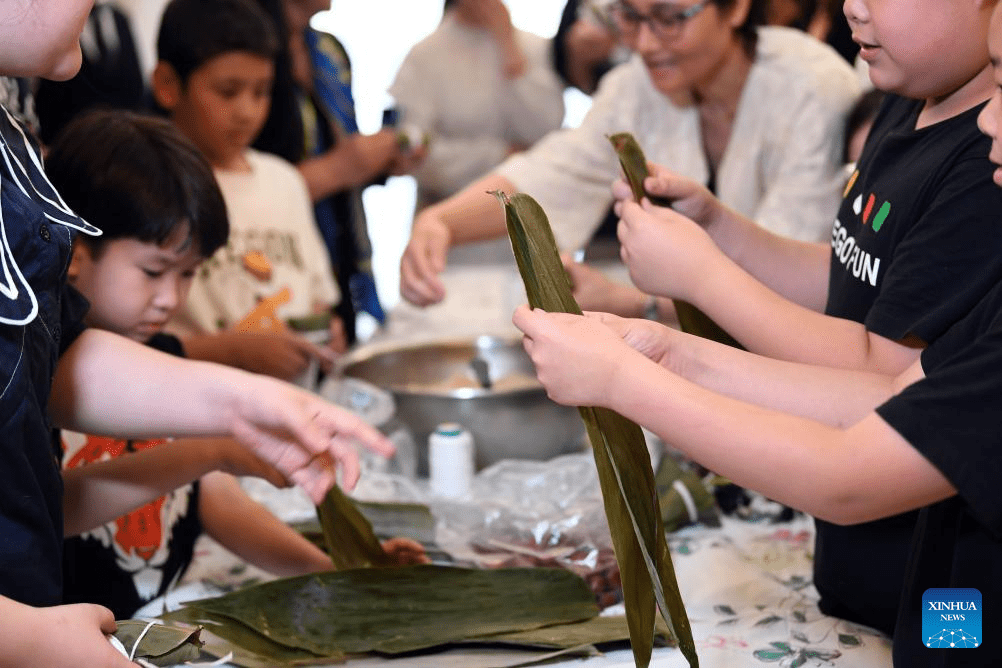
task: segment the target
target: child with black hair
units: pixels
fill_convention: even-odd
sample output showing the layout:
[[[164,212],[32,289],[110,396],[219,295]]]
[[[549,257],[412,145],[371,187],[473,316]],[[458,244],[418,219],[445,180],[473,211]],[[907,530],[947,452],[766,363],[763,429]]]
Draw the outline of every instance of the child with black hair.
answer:
[[[101,237],[77,239],[68,273],[69,281],[91,304],[84,321],[88,326],[110,331],[171,354],[184,356],[182,342],[160,330],[182,303],[198,266],[227,240],[228,226],[225,207],[210,168],[197,149],[169,121],[124,112],[93,112],[71,121],[50,148],[46,167],[51,180],[74,211],[102,227]],[[328,555],[249,498],[232,475],[261,475],[282,486],[285,479],[230,439],[181,439],[174,442],[126,440],[63,431],[65,479],[72,481],[76,475],[96,476],[116,487],[115,502],[104,507],[114,520],[66,540],[64,555],[64,602],[100,603],[112,610],[118,620],[128,618],[150,599],[163,595],[182,576],[192,561],[196,539],[203,531],[243,559],[277,575],[297,575],[333,568]]]
[[[1002,193],[993,183],[988,140],[977,128],[977,117],[995,89],[987,44],[991,13],[998,0],[846,0],[844,9],[875,87],[886,92],[859,159],[844,188],[842,202],[826,243],[809,243],[774,235],[712,196],[706,188],[655,164],[645,184],[648,193],[672,200],[671,208],[636,202],[623,181],[613,185],[621,216],[617,232],[633,284],[648,293],[688,301],[701,309],[750,351],[782,360],[889,374],[901,373],[981,299],[1002,277],[1002,236],[998,235]],[[892,632],[916,514],[912,513],[846,527],[816,521],[814,579],[823,612]]]
[[[158,63],[151,82],[155,99],[181,131],[201,150],[212,166],[226,202],[231,228],[229,241],[206,262],[196,274],[187,302],[170,328],[184,335],[192,357],[235,365],[292,380],[315,358],[329,369],[337,353],[347,345],[340,319],[331,316],[328,345],[316,345],[285,326],[286,320],[331,312],[341,296],[323,242],[317,229],[305,180],[291,162],[250,148],[267,118],[279,39],[272,20],[251,0],[172,0],[164,10],[158,40]]]
[[[143,438],[170,436],[232,436],[319,502],[340,475],[346,488],[357,481],[358,463],[353,440],[384,455],[393,452],[389,441],[359,418],[287,383],[226,367],[172,357],[108,332],[82,329],[83,298],[64,282],[76,234],[99,235],[100,231],[77,216],[67,207],[42,171],[38,147],[6,110],[0,110],[0,203],[3,223],[2,265],[6,268],[0,289],[0,469],[0,612],[0,666],[21,666],[125,668],[132,665],[104,637],[116,628],[111,611],[93,604],[61,605],[63,526],[84,530],[108,520],[104,507],[114,496],[100,480],[66,480],[64,499],[54,427]],[[0,4],[0,75],[68,79],[78,70],[81,60],[79,37],[93,2],[89,0],[35,0]],[[48,627],[59,641],[54,643],[37,629]]]
[[[1002,443],[997,417],[1002,411],[1002,282],[997,281],[969,314],[922,350],[918,359],[898,374],[890,375],[775,360],[680,333],[650,321],[593,313],[584,317],[518,308],[513,321],[527,334],[524,343],[551,398],[564,404],[605,406],[645,426],[699,462],[736,482],[837,525],[855,525],[917,509],[911,540],[904,546],[907,557],[893,631],[893,666],[1002,666],[1002,645],[992,637],[1001,624],[997,601],[1002,599]],[[990,102],[980,110],[978,125],[990,139],[995,185],[1002,186],[1002,65],[1002,6],[994,7],[989,38],[995,86]],[[944,597],[955,605],[926,622],[929,602]],[[881,555],[872,549],[862,567],[873,569]],[[969,634],[978,619],[982,634]],[[962,625],[951,614],[969,615]]]

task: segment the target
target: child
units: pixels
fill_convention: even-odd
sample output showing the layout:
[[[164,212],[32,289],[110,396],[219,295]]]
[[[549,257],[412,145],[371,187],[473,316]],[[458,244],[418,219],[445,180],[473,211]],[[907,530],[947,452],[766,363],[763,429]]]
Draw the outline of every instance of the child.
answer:
[[[205,158],[168,121],[124,113],[97,112],[72,121],[51,146],[46,166],[50,179],[76,213],[101,224],[102,237],[77,239],[68,273],[69,280],[91,304],[84,323],[131,338],[161,351],[183,356],[181,342],[160,330],[184,301],[193,276],[201,262],[225,242],[228,225],[222,196]],[[232,441],[182,439],[160,448],[163,441],[124,441],[63,431],[65,478],[97,474],[124,487],[115,497],[119,507],[137,509],[80,536],[67,539],[64,562],[64,602],[97,602],[111,608],[117,619],[127,619],[146,602],[165,593],[191,563],[195,540],[203,530],[237,555],[280,576],[332,569],[329,556],[244,494],[228,470],[244,476],[262,470]],[[110,464],[94,464],[123,454],[140,452]],[[127,480],[139,487],[133,496],[124,492]],[[161,489],[171,492],[142,505]],[[269,472],[270,481],[283,483],[277,472]]]
[[[687,300],[697,305],[751,351],[779,359],[893,374],[906,370],[925,348],[972,308],[1002,276],[1002,236],[998,234],[1002,192],[992,184],[987,138],[978,133],[976,116],[994,88],[985,39],[994,1],[849,0],[844,7],[874,84],[887,93],[849,183],[828,244],[807,244],[772,235],[710,197],[706,190],[657,166],[645,185],[650,192],[673,199],[673,210],[634,203],[622,182],[613,189],[622,202],[619,236],[632,281],[645,292]],[[912,515],[843,528],[819,520],[815,550],[815,582],[824,612],[891,632],[914,519]]]
[[[360,419],[288,384],[224,367],[174,358],[104,331],[81,331],[81,300],[64,284],[72,241],[79,231],[93,236],[100,233],[71,212],[45,178],[37,149],[19,126],[0,109],[0,204],[2,208],[4,284],[0,294],[0,377],[6,379],[0,395],[0,534],[0,666],[22,666],[126,668],[131,665],[104,637],[115,628],[112,612],[95,605],[61,605],[61,549],[64,525],[89,528],[108,518],[91,522],[111,496],[98,485],[80,485],[65,492],[75,503],[63,505],[57,442],[51,429],[61,427],[92,433],[116,433],[142,439],[168,435],[236,436],[247,448],[277,468],[285,478],[302,485],[317,502],[334,483],[338,467],[346,486],[354,484],[358,470],[352,439],[385,455],[393,451],[388,441]],[[0,75],[68,79],[79,69],[81,56],[78,39],[92,4],[92,0],[37,0],[0,4]],[[58,642],[37,631],[41,628],[53,629]]]
[[[254,362],[288,380],[302,370],[314,348],[303,337],[290,335],[283,321],[316,313],[329,313],[340,297],[324,245],[316,228],[304,179],[292,165],[281,159],[249,148],[267,118],[278,38],[269,18],[250,0],[174,0],[165,7],[158,42],[159,61],[153,76],[153,95],[182,132],[197,145],[211,163],[226,201],[231,226],[230,239],[196,274],[187,304],[172,327],[193,336],[186,341],[194,358],[240,364],[249,351],[243,345],[219,346],[220,338],[203,336],[222,331],[270,333]],[[328,365],[345,344],[338,319],[332,318],[331,343],[326,353],[317,353]]]
[[[740,484],[835,523],[848,524],[921,508],[910,547],[893,643],[894,666],[1002,666],[1002,644],[992,640],[991,630],[1001,627],[996,601],[1002,599],[1002,485],[1002,450],[997,418],[1002,408],[1002,282],[998,282],[965,318],[923,350],[919,359],[895,377],[772,360],[674,332],[658,324],[601,314],[583,317],[518,308],[513,320],[525,333],[525,345],[550,396],[563,404],[606,406],[643,425],[700,462]],[[925,594],[930,589],[977,589],[984,605],[971,612],[972,596],[959,601],[964,614],[979,616],[984,637],[969,638],[962,648],[950,649],[949,635],[939,631],[956,625],[938,618],[928,627],[924,622]],[[1002,8],[992,14],[990,40],[996,90],[979,117],[980,126],[992,139],[991,160],[1002,166]],[[994,173],[997,185],[1002,186],[1002,167]]]

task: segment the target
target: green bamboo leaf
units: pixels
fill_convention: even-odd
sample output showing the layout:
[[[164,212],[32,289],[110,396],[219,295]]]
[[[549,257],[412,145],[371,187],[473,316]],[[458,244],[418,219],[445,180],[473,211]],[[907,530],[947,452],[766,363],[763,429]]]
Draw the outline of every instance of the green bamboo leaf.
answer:
[[[593,594],[581,577],[561,568],[520,568],[485,570],[423,565],[394,568],[362,568],[274,580],[217,597],[186,603],[192,619],[203,619],[203,615],[248,627],[269,640],[272,652],[284,648],[320,656],[367,652],[402,653],[499,633],[531,629],[589,619],[598,614]],[[218,636],[224,635],[213,627],[208,627]]]
[[[116,622],[117,628],[113,635],[118,639],[132,658],[141,659],[157,666],[168,666],[194,660],[199,657],[202,644],[199,637],[202,628],[182,629],[157,623],[152,624],[138,620],[121,620]]]
[[[323,501],[316,509],[323,532],[325,541],[334,566],[338,569],[357,568],[367,566],[393,566],[392,558],[385,552],[370,523],[347,496],[335,485],[328,493]]]
[[[657,609],[692,667],[699,666],[692,634],[676,580],[658,504],[653,471],[640,427],[611,410],[584,406],[580,410],[592,445],[614,548],[620,568],[627,619],[635,662],[638,668],[650,663]],[[531,307],[553,312],[582,313],[572,295],[570,283],[561,263],[553,234],[543,210],[533,198],[524,194],[508,196],[498,191],[496,195],[504,208],[509,236]]]
[[[642,184],[648,175],[647,161],[642,150],[631,133],[622,132],[609,136],[610,141],[616,151],[626,179],[630,186],[635,199],[639,202],[645,195],[658,206],[670,206],[670,202],[660,197],[647,195]],[[740,344],[723,329],[696,307],[682,300],[673,300],[680,326],[683,331],[735,347],[742,348]]]

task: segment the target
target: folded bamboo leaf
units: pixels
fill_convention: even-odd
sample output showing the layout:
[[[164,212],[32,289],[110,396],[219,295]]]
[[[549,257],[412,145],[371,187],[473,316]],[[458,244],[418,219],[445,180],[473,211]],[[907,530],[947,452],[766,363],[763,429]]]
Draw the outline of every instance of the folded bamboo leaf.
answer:
[[[616,151],[625,176],[631,188],[634,198],[639,202],[645,196],[659,206],[670,206],[670,202],[662,197],[647,195],[642,184],[648,175],[647,161],[641,149],[632,134],[624,132],[609,136],[610,141]],[[736,340],[704,313],[691,304],[682,300],[673,300],[676,312],[682,331],[736,347],[742,347]]]
[[[113,635],[119,640],[132,659],[141,659],[156,666],[169,666],[194,660],[199,657],[202,644],[199,637],[202,628],[182,629],[161,624],[137,620],[121,620],[116,622],[117,628]]]
[[[684,471],[670,456],[662,456],[655,474],[655,484],[662,516],[666,531],[671,532],[697,522],[712,526],[720,526],[719,513],[715,498],[707,489],[698,475],[692,471]]]
[[[328,493],[323,501],[316,509],[323,532],[325,541],[334,566],[338,569],[360,568],[366,566],[390,566],[394,564],[391,558],[384,550],[371,525],[349,498],[335,485]]]
[[[205,642],[203,649],[219,659],[232,651],[233,656],[229,663],[247,668],[286,668],[340,663],[344,661],[344,654],[340,652],[323,655],[280,643],[259,633],[251,627],[231,618],[194,607],[186,607],[163,614],[160,618],[167,624],[198,625],[202,630],[202,637]]]
[[[677,585],[658,506],[649,455],[639,426],[610,410],[592,407],[580,407],[592,447],[600,481],[605,509],[621,574],[628,625],[636,666],[648,666],[651,657],[657,607],[691,666],[699,665],[688,620]],[[519,194],[509,197],[500,192],[495,194],[504,207],[509,235],[530,305],[553,312],[582,313],[571,293],[570,282],[562,266],[551,228],[541,207],[529,195]]]
[[[566,570],[541,568],[481,570],[424,565],[395,568],[365,568],[330,572],[271,581],[218,597],[191,602],[186,607],[195,609],[195,618],[204,613],[237,621],[278,644],[323,656],[341,653],[379,652],[396,653],[418,650],[495,633],[529,629],[587,619],[598,615],[594,597],[584,580]]]

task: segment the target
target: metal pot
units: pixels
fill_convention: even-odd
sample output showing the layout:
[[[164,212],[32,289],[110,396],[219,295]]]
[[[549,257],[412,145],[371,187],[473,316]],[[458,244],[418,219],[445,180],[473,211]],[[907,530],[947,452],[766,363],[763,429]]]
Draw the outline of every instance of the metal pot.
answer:
[[[373,344],[359,348],[344,358],[340,366],[346,376],[361,379],[390,392],[396,402],[396,417],[412,430],[417,446],[417,472],[419,476],[428,476],[427,438],[439,423],[458,422],[473,434],[478,470],[503,459],[525,459],[546,460],[561,454],[581,451],[585,444],[583,423],[576,408],[564,407],[550,400],[535,378],[535,371],[519,340],[490,336],[452,339],[413,344]]]

